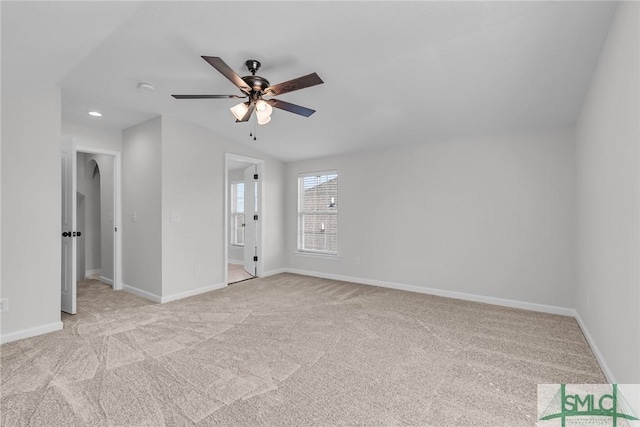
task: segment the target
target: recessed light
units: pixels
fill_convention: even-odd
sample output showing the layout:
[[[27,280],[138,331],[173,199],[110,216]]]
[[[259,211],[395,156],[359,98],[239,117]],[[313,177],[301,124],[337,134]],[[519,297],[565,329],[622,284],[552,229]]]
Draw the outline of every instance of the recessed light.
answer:
[[[95,111],[90,111],[88,114],[95,117],[100,117],[103,115],[99,112]]]

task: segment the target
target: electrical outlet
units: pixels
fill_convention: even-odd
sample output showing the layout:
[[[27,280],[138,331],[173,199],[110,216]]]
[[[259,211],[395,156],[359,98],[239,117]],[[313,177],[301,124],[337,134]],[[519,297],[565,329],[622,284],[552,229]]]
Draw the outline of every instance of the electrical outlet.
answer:
[[[0,299],[0,312],[5,312],[9,310],[8,299]]]
[[[132,217],[133,222],[137,222],[137,213],[135,212],[133,212]]]
[[[201,273],[201,268],[199,264],[198,264],[194,266],[194,275],[197,276]]]
[[[360,265],[360,261],[361,261],[360,257],[355,257],[354,260],[355,265]]]

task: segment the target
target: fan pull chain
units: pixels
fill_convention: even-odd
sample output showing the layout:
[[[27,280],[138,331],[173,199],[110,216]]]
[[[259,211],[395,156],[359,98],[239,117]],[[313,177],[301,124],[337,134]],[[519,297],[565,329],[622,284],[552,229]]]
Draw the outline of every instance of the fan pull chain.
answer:
[[[251,123],[250,126],[250,135],[249,133],[250,138],[253,137],[253,140],[256,141],[257,139],[257,128],[255,124],[256,123]]]

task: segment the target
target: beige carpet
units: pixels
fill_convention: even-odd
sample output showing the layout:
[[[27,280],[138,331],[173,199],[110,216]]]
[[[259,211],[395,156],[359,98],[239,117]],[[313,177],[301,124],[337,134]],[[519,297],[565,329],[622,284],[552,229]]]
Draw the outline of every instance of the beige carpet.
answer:
[[[78,316],[64,316],[65,330],[1,346],[1,424],[8,426],[164,426],[220,425],[227,426],[299,426],[318,425],[523,426],[536,424],[536,383],[584,383],[605,381],[576,322],[570,318],[290,274],[242,282],[225,289],[160,306],[92,280],[79,285]]]

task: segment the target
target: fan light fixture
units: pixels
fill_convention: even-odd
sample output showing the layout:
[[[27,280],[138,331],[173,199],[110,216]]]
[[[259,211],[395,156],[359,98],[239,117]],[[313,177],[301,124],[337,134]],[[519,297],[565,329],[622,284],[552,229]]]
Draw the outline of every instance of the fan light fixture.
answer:
[[[269,123],[271,120],[271,116],[273,109],[270,104],[265,101],[261,99],[256,102],[256,111],[257,121],[259,125],[263,125]]]
[[[244,117],[248,110],[248,103],[243,102],[236,105],[230,109],[233,114],[236,118],[238,120],[242,120],[243,116]]]
[[[259,125],[264,125],[270,122],[271,121],[271,117],[269,116],[263,116],[257,115],[257,121]]]
[[[263,116],[270,117],[272,113],[273,109],[271,105],[265,101],[261,99],[257,101],[256,106],[256,111],[257,115],[261,115]]]
[[[258,124],[262,125],[266,124],[270,122],[273,109],[270,104],[260,98],[258,101],[256,101],[255,107],[257,119]],[[236,118],[237,120],[241,121],[248,111],[250,103],[244,102],[236,105],[230,109],[232,113]]]

